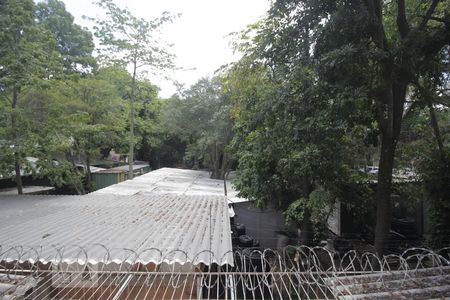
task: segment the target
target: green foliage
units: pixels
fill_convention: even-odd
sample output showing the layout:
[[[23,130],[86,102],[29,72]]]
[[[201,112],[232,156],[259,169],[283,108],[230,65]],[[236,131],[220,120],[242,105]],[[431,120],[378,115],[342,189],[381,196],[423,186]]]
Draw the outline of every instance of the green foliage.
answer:
[[[174,68],[173,60],[174,56],[169,53],[167,49],[170,45],[165,44],[158,36],[159,30],[161,26],[168,22],[172,22],[175,17],[165,11],[161,17],[148,21],[144,19],[133,16],[128,9],[121,9],[111,0],[103,0],[95,2],[99,7],[105,10],[107,18],[95,20],[89,17],[89,19],[97,22],[94,28],[96,37],[100,39],[100,60],[124,66],[131,64],[138,68],[146,66],[152,67],[153,71]]]
[[[158,71],[175,68],[173,62],[174,56],[166,49],[170,46],[166,44],[157,36],[159,28],[167,22],[171,22],[175,17],[164,11],[161,17],[148,21],[144,19],[133,16],[129,10],[120,8],[110,0],[101,0],[96,2],[99,7],[105,10],[106,14],[106,19],[97,19],[94,27],[95,35],[100,41],[99,56],[101,61],[108,64],[119,65],[126,68],[129,64],[132,68],[132,73],[131,82],[129,83],[130,91],[126,98],[130,101],[129,120],[130,124],[129,131],[129,153],[128,157],[129,163],[129,170],[128,174],[129,178],[133,177],[132,167],[134,160],[135,136],[134,132],[135,122],[135,102],[139,92],[137,83],[138,77],[138,70],[145,67],[151,71]]]
[[[164,104],[157,96],[158,88],[145,79],[138,82],[135,108],[136,122],[136,144],[137,150],[136,157],[137,159],[155,163],[155,151],[163,144],[163,136],[165,129],[162,124],[161,117],[164,108]]]
[[[290,224],[294,224],[298,226],[305,220],[305,211],[308,210],[311,215],[311,220],[314,230],[315,240],[319,242],[326,232],[326,227],[327,221],[332,212],[333,208],[332,204],[336,201],[336,195],[320,187],[312,192],[311,192],[308,198],[300,198],[290,204],[284,212],[286,222]]]
[[[31,1],[19,0],[0,1],[0,25],[2,29],[0,33],[0,109],[2,132],[0,148],[5,154],[4,158],[8,160],[0,171],[2,177],[10,178],[15,175],[19,193],[22,189],[20,169],[26,164],[25,158],[29,152],[29,147],[33,145],[28,129],[30,124],[23,115],[18,103],[21,93],[31,86],[46,86],[51,78],[58,74],[59,62],[55,48],[55,42],[45,28],[36,23],[35,16],[35,4]]]
[[[303,198],[308,198],[302,183],[306,177],[314,187],[319,182],[328,186],[335,170],[339,173],[348,166],[355,165],[359,159],[349,163],[338,147],[331,144],[333,140],[345,150],[347,142],[351,142],[359,148],[369,145],[377,145],[377,136],[380,135],[381,146],[377,193],[377,216],[376,243],[377,251],[383,252],[386,248],[386,236],[389,230],[391,210],[390,197],[392,190],[391,182],[394,158],[409,88],[413,86],[421,90],[433,91],[424,84],[439,64],[441,50],[447,45],[450,38],[448,27],[448,1],[424,3],[419,2],[347,1],[275,1],[269,13],[269,17],[258,24],[252,38],[246,39],[240,48],[247,51],[249,69],[259,62],[276,87],[265,100],[257,93],[248,95],[249,102],[256,107],[255,101],[271,103],[265,107],[256,110],[262,111],[263,126],[255,126],[247,132],[252,139],[247,141],[262,140],[258,148],[264,147],[267,153],[258,157],[259,162],[248,163],[243,169],[259,169],[261,173],[280,172],[278,177],[284,179],[275,181],[272,175],[259,176],[265,180],[255,181],[253,173],[245,174],[244,187],[250,188],[249,193],[255,195],[251,187],[272,181],[277,182],[276,193],[286,198],[285,187],[300,185],[294,193],[303,190]],[[286,117],[288,112],[297,115],[296,124],[302,137],[300,147],[277,137],[277,122],[281,120],[282,128],[288,133],[292,130]],[[284,110],[277,110],[279,103],[288,103]],[[335,155],[336,163],[328,162],[326,158]],[[274,155],[281,158],[268,160],[260,162]],[[269,150],[267,145],[272,145],[271,141],[278,141]],[[267,200],[276,199],[277,195],[271,195]],[[302,100],[287,102],[297,97]],[[274,112],[272,119],[268,111]]]
[[[78,72],[90,72],[96,65],[96,60],[92,57],[92,53],[94,46],[92,35],[89,31],[74,23],[74,19],[72,15],[66,11],[64,3],[58,0],[47,0],[42,2],[38,2],[36,16],[39,24],[46,28],[49,32],[53,33],[55,39],[58,52],[60,53],[65,72],[69,73]]]
[[[428,207],[430,219],[429,245],[434,248],[440,248],[448,246],[450,233],[448,228],[450,228],[449,217],[450,213],[449,204],[450,197],[449,158],[449,133],[450,123],[448,106],[442,104],[432,108],[438,121],[437,127],[440,132],[441,146],[437,141],[435,134],[430,126],[431,112],[430,108],[425,108],[418,106],[409,110],[408,114],[405,118],[405,125],[403,129],[401,142],[399,146],[399,154],[397,160],[398,166],[411,168],[417,175],[417,182],[414,186],[414,190],[410,191],[411,198],[419,201],[423,201],[425,206]]]
[[[45,84],[42,80],[54,75],[58,68],[58,62],[55,49],[55,42],[48,33],[44,27],[36,23],[35,18],[35,7],[32,1],[20,0],[9,0],[0,2],[0,26],[2,29],[0,33],[0,91],[2,94],[2,99],[11,102],[10,96],[6,95],[14,88],[20,89],[28,85],[40,83]]]
[[[133,145],[137,144],[144,155],[161,142],[160,137],[162,129],[157,122],[163,106],[157,98],[157,88],[149,82],[138,78],[136,70],[144,66],[159,68],[171,67],[173,56],[167,52],[158,39],[153,35],[163,23],[171,21],[172,17],[165,13],[162,17],[149,22],[132,16],[128,11],[119,9],[112,1],[103,1],[98,4],[109,11],[109,19],[100,22],[96,33],[101,40],[103,51],[115,50],[109,56],[113,63],[120,60],[122,64],[97,69],[96,60],[91,56],[94,46],[91,33],[73,22],[74,18],[66,10],[63,2],[56,0],[43,1],[34,5],[32,1],[18,0],[0,1],[0,24],[2,28],[0,35],[0,119],[1,177],[13,177],[16,172],[16,180],[20,186],[20,170],[48,179],[56,186],[72,186],[80,193],[84,193],[84,181],[86,177],[89,188],[89,164],[108,154],[111,149],[122,152],[126,149],[126,130],[134,127],[134,122],[127,126],[127,116],[136,116],[137,136],[132,139]],[[133,64],[134,72],[132,77],[126,70],[127,63]],[[74,166],[80,163],[84,165],[85,172],[79,172]],[[128,34],[129,40],[121,40]],[[32,164],[27,157],[33,157]]]
[[[333,103],[326,89],[315,80],[316,75],[313,69],[300,64],[292,68],[289,74],[272,74],[276,72],[284,72],[283,69],[266,68],[263,64],[257,64],[252,60],[244,59],[230,70],[228,81],[234,105],[235,136],[233,142],[233,148],[238,159],[238,176],[235,182],[242,196],[249,198],[258,207],[272,205],[285,211],[286,220],[301,227],[303,222],[311,222],[318,237],[325,227],[326,220],[334,203],[338,199],[343,202],[347,200],[344,195],[344,185],[351,181],[352,148],[351,142],[358,139],[357,135],[353,139],[351,131],[347,131],[346,123],[341,116],[341,108],[339,103]],[[284,79],[277,80],[278,75]]]
[[[212,178],[224,178],[231,167],[233,160],[227,147],[231,140],[232,136],[231,103],[228,93],[224,88],[221,78],[217,77],[211,79],[203,78],[186,91],[181,99],[174,98],[169,100],[164,110],[164,116],[163,123],[168,133],[172,136],[176,136],[187,144],[184,160],[185,164],[190,167],[199,168],[207,167],[212,173]]]
[[[438,249],[450,246],[450,186],[450,150],[447,148],[444,153],[440,153],[435,149],[432,148],[423,154],[419,169],[421,180],[423,181],[425,192],[428,197],[427,201],[430,206],[431,235],[430,244],[433,248]]]
[[[28,151],[29,155],[38,158],[37,162],[39,171],[35,176],[48,178],[57,186],[65,185],[81,187],[82,173],[78,173],[74,168],[74,164],[79,162],[74,158],[78,157],[82,159],[82,163],[87,166],[90,160],[99,159],[101,150],[105,148],[110,149],[118,145],[122,142],[125,129],[125,123],[127,111],[120,96],[112,83],[94,76],[90,76],[80,79],[74,78],[70,81],[67,77],[64,81],[53,81],[51,87],[46,89],[32,88],[23,94],[19,102],[22,111],[22,115],[27,121],[28,126],[27,133]]]

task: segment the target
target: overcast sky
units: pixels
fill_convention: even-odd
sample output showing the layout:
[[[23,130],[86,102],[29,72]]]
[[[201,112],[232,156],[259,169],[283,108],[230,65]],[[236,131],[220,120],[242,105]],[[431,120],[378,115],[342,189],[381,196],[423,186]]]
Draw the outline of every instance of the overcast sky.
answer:
[[[120,0],[114,2],[121,7],[127,7],[134,15],[147,19],[152,19],[159,16],[164,10],[176,14],[181,12],[181,17],[176,19],[174,23],[165,25],[162,31],[167,42],[175,44],[171,51],[177,56],[176,64],[180,67],[193,70],[171,72],[169,76],[188,87],[202,77],[207,76],[212,76],[219,67],[236,59],[229,44],[231,40],[227,35],[232,32],[243,30],[247,25],[255,22],[261,18],[269,8],[270,0],[157,0],[132,0],[126,1]],[[83,26],[89,25],[82,18],[83,14],[94,18],[99,11],[91,0],[64,0],[66,8],[75,18],[75,22]],[[161,88],[160,97],[169,97],[177,90],[169,81],[165,81],[159,78],[149,78]]]

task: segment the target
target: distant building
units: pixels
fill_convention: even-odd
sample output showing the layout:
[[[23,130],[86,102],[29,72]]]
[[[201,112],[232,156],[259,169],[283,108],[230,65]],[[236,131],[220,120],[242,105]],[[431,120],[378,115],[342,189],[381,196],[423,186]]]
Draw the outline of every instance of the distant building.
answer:
[[[106,169],[96,170],[91,173],[91,177],[93,185],[94,190],[98,190],[124,181],[128,179],[129,165],[121,166]],[[146,163],[142,163],[136,162],[133,166],[133,177],[139,176],[146,173],[150,171],[150,166]]]

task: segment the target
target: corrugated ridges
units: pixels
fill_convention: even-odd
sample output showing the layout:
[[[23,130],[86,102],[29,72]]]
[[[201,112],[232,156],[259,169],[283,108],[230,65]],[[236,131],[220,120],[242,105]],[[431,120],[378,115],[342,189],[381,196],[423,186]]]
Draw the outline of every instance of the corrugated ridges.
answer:
[[[87,258],[92,261],[123,260],[133,261],[137,259],[143,262],[152,262],[159,263],[166,256],[166,262],[180,262],[189,261],[195,263],[203,262],[208,264],[212,261],[221,264],[232,264],[230,229],[228,214],[227,199],[222,196],[191,196],[172,194],[152,194],[127,196],[90,194],[83,196],[21,196],[1,197],[0,202],[0,225],[2,229],[0,238],[1,252],[10,246],[25,245],[32,247],[40,254],[26,254],[33,258],[39,256],[45,260],[60,259],[74,260]],[[207,252],[197,255],[203,251],[212,251],[214,258]],[[145,250],[156,247],[160,252]],[[63,254],[55,250],[63,247]],[[14,250],[7,255],[12,259]],[[133,251],[123,251],[124,247]],[[110,249],[109,254],[104,248]]]

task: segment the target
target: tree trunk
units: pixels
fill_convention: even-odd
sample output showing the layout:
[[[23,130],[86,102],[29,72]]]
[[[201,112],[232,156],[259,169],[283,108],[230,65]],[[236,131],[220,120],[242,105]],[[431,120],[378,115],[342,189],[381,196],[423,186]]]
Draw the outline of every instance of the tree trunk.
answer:
[[[134,154],[134,103],[136,79],[137,65],[137,59],[138,58],[134,57],[133,62],[133,70],[132,83],[130,99],[130,133],[129,140],[130,138],[129,145],[129,158],[128,156],[129,162],[128,179],[133,179]]]
[[[225,179],[225,176],[228,171],[228,157],[225,151],[224,151],[223,155],[221,168],[220,173],[220,179]]]
[[[87,187],[90,192],[92,189],[92,185],[91,187],[92,181],[92,180],[90,168],[90,159],[89,155],[86,154],[86,171]]]
[[[11,126],[12,133],[14,152],[14,158],[15,178],[18,194],[23,194],[23,187],[22,180],[20,172],[20,155],[18,142],[17,129],[17,112],[16,110],[18,98],[19,93],[17,88],[13,88],[12,103]]]
[[[23,194],[23,186],[20,171],[20,156],[19,152],[15,150],[14,155],[14,160],[15,174],[15,178],[18,194]],[[16,145],[15,146],[16,148]]]
[[[385,254],[389,247],[389,235],[391,227],[392,209],[391,199],[392,185],[392,177],[396,147],[400,133],[403,114],[403,108],[405,101],[407,84],[404,82],[399,82],[393,83],[391,75],[391,66],[385,67],[385,88],[378,100],[378,106],[379,120],[381,132],[381,146],[376,197],[377,206],[375,236],[375,249],[379,255]]]
[[[311,214],[309,209],[305,208],[303,213],[303,217],[302,221],[300,225],[300,238],[299,236],[300,245],[309,245],[311,244],[313,240],[314,230],[313,225],[311,219]],[[313,189],[312,183],[306,178],[304,178],[303,181],[302,186],[303,184],[303,189],[302,193],[304,198],[308,199]]]
[[[224,183],[224,195],[227,196],[227,182],[226,184],[227,180],[227,175],[224,175],[223,179]]]
[[[431,124],[438,147],[439,152],[442,158],[445,156],[444,153],[444,147],[439,127],[437,118],[431,99],[428,99],[427,104],[429,108],[430,114],[430,120]]]
[[[216,141],[215,146],[215,152],[214,169],[214,173],[213,178],[216,179],[220,179],[220,169],[219,171],[220,165],[220,156],[217,143]]]
[[[85,190],[82,182],[78,182],[80,183],[75,183],[74,186],[75,190],[76,190],[78,195],[82,195],[86,194],[86,191]]]
[[[433,98],[431,90],[433,90],[429,87],[427,88],[417,82],[416,85],[420,92],[424,101],[429,109],[430,117],[430,124],[433,130],[434,137],[435,137],[439,152],[441,157],[443,158],[444,156],[444,147],[443,142],[438,123],[438,121],[433,104]]]
[[[309,209],[305,208],[303,215],[303,219],[301,223],[300,241],[300,245],[309,245],[312,243],[313,237],[313,226],[311,220],[311,215]]]
[[[396,47],[395,51],[390,51],[390,44],[385,33],[383,22],[383,13],[384,1],[378,0],[366,1],[368,10],[371,15],[371,38],[377,48],[387,54],[379,62],[381,69],[381,84],[380,89],[376,89],[376,102],[382,143],[381,148],[378,178],[377,199],[377,215],[375,235],[375,247],[379,255],[383,255],[388,248],[389,234],[391,223],[391,204],[392,172],[396,147],[400,133],[407,87],[419,73],[421,67],[429,63],[433,58],[448,42],[448,28],[442,27],[442,34],[439,29],[435,35],[438,39],[416,39],[410,35],[410,28],[407,18],[405,0],[397,1],[397,28],[402,43]],[[431,17],[439,1],[433,1],[418,29],[423,30]]]
[[[82,195],[86,194],[84,187],[82,182],[73,182],[72,186],[74,187],[78,195]],[[76,170],[77,169],[76,164],[74,160],[74,158],[72,154],[66,152],[66,157],[71,163],[74,170]],[[75,141],[76,148],[77,146],[77,151],[79,151],[78,148],[77,144]]]
[[[218,146],[216,141],[212,147],[211,145],[210,151],[210,155],[211,163],[213,164],[211,172],[211,178],[214,179],[224,179],[220,177],[220,158]]]
[[[391,138],[383,136],[381,144],[381,151],[378,174],[377,193],[376,192],[377,206],[376,220],[375,241],[375,246],[377,253],[381,255],[385,253],[389,246],[389,234],[391,226],[392,207],[391,202],[392,173],[395,151],[395,144]]]

